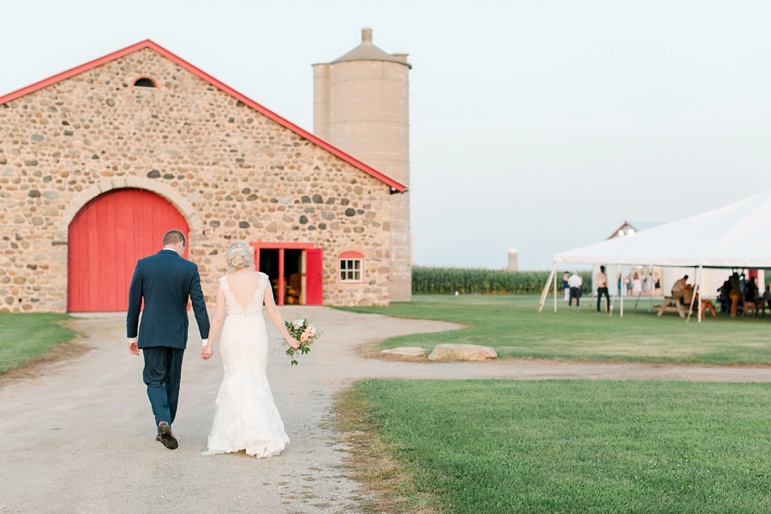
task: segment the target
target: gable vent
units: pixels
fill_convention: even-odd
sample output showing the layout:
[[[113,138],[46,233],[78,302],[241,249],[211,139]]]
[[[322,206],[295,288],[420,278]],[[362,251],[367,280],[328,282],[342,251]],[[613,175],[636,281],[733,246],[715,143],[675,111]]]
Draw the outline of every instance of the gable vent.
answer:
[[[134,87],[156,88],[157,86],[155,82],[151,79],[146,77],[144,77],[137,79],[134,83]]]

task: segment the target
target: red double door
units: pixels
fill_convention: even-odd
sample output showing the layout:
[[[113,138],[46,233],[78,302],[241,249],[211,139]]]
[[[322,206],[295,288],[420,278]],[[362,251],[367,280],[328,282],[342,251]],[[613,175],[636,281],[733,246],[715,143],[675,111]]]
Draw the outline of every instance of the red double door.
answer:
[[[311,243],[260,242],[251,244],[254,250],[254,261],[257,269],[267,274],[271,280],[273,287],[275,300],[278,305],[283,305],[287,303],[299,303],[307,305],[323,305],[323,253],[321,248],[317,248]],[[300,278],[293,285],[293,277]]]
[[[127,307],[128,289],[137,259],[161,251],[163,235],[169,230],[177,229],[188,235],[189,228],[185,219],[173,205],[163,198],[148,191],[137,189],[119,189],[101,195],[84,206],[69,225],[68,250],[68,312],[81,312],[125,311]]]

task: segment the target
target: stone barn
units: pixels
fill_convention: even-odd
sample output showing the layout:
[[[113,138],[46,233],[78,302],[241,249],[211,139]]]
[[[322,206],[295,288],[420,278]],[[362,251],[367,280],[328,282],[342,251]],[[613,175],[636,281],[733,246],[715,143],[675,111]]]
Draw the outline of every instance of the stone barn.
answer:
[[[392,205],[397,195],[405,195],[407,186],[275,114],[148,39],[2,97],[0,105],[0,311],[96,312],[125,310],[128,286],[136,259],[160,250],[162,234],[175,227],[188,234],[188,258],[199,265],[206,299],[212,302],[217,278],[228,272],[223,251],[233,241],[244,241],[253,247],[258,268],[270,276],[278,304],[337,305],[387,305],[391,299],[392,256],[405,250],[393,248]]]

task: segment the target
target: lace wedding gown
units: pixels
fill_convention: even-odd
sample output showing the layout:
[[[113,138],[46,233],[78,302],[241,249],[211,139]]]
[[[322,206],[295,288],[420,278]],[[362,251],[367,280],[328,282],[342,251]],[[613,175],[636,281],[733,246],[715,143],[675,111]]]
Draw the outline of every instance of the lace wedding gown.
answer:
[[[237,452],[245,449],[247,454],[261,458],[279,454],[289,441],[281,418],[275,404],[266,374],[268,351],[268,341],[265,322],[262,311],[265,291],[269,284],[268,276],[262,273],[258,285],[247,307],[240,305],[229,288],[227,277],[221,277],[220,282],[227,304],[227,316],[222,328],[220,343],[220,350],[224,368],[224,377],[216,401],[214,418],[208,440],[208,450],[203,455]]]

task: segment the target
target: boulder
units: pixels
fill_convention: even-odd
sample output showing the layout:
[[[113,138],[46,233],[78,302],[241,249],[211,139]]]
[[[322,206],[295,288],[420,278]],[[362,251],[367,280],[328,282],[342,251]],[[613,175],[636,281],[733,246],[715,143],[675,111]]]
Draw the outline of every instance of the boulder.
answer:
[[[381,355],[388,357],[393,357],[405,360],[425,360],[427,354],[426,350],[420,347],[399,347],[392,349],[387,349],[380,351]]]
[[[497,353],[493,348],[485,346],[469,344],[438,344],[427,358],[432,361],[481,361],[497,358]]]

